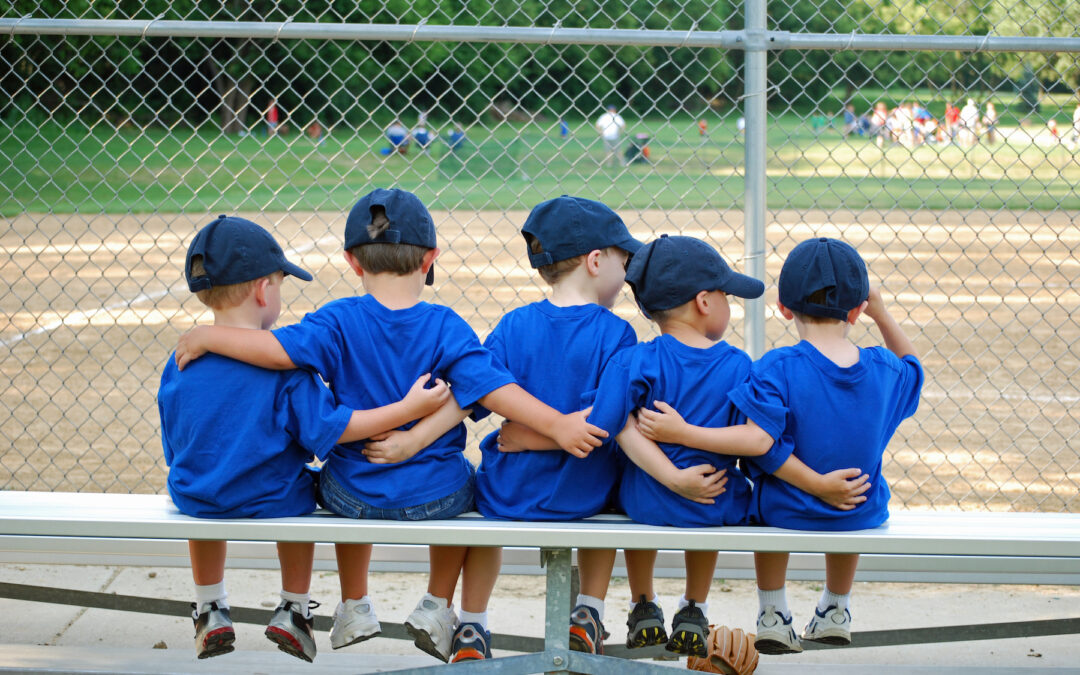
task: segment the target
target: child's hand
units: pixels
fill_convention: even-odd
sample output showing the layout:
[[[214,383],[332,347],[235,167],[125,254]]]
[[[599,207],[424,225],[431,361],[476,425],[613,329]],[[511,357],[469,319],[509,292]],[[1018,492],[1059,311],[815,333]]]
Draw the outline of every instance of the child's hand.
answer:
[[[678,470],[672,484],[667,487],[681,496],[695,502],[703,504],[712,504],[716,502],[714,498],[725,492],[728,479],[726,475],[726,470],[716,471],[714,466],[703,464]]]
[[[527,437],[534,435],[528,427],[508,420],[506,420],[501,425],[497,439],[496,438],[498,451],[508,453],[529,450]]]
[[[677,411],[665,402],[661,401],[653,401],[656,411],[645,408],[639,409],[637,417],[637,425],[642,434],[648,439],[656,442],[679,443],[680,433],[686,425],[685,421]]]
[[[565,451],[579,458],[584,458],[595,448],[601,446],[609,434],[601,428],[587,422],[587,418],[592,409],[591,407],[584,410],[573,413],[563,415],[561,420],[552,431],[552,438]]]
[[[178,370],[182,370],[192,361],[204,355],[207,351],[201,343],[201,334],[205,331],[205,327],[201,326],[196,326],[179,338],[175,353],[175,358]]]
[[[410,388],[403,400],[405,404],[416,418],[425,417],[439,409],[448,399],[450,395],[450,388],[442,379],[436,379],[434,385],[429,388],[424,387],[431,378],[431,374],[427,373],[421,376]]]
[[[373,436],[365,445],[363,453],[371,464],[389,464],[402,462],[416,455],[422,448],[418,446],[412,434],[407,431],[393,430]]]
[[[857,468],[849,468],[830,472],[822,476],[821,485],[815,496],[837,509],[847,511],[866,501],[865,492],[870,489],[869,476]]]
[[[878,286],[871,285],[867,301],[867,305],[864,314],[869,318],[875,321],[886,312],[885,306]]]

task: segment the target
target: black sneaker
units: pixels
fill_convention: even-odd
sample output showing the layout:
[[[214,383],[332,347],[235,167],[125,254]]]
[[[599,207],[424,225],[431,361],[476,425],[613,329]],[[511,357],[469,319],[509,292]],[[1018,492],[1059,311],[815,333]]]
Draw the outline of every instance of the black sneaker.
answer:
[[[667,643],[668,637],[665,630],[662,609],[642,595],[630,613],[627,622],[628,629],[626,645],[631,649]]]
[[[591,607],[584,605],[576,606],[571,614],[569,643],[571,650],[581,652],[603,655],[603,642],[607,635],[599,618],[599,613]]]
[[[282,601],[275,611],[264,633],[269,640],[277,645],[280,650],[308,662],[312,662],[316,655],[316,645],[313,633],[313,616],[305,617],[296,603],[287,601]],[[315,608],[319,606],[317,602],[309,602],[309,608]]]
[[[696,606],[694,601],[690,600],[688,605],[677,612],[673,619],[673,629],[672,634],[666,645],[666,650],[676,653],[691,656],[704,657],[708,656],[707,644],[708,630],[708,622],[700,608]]]
[[[193,619],[195,630],[195,649],[199,660],[229,653],[234,650],[235,635],[228,607],[219,607],[218,602],[211,602],[206,612],[195,614],[198,608],[196,604],[192,602]]]

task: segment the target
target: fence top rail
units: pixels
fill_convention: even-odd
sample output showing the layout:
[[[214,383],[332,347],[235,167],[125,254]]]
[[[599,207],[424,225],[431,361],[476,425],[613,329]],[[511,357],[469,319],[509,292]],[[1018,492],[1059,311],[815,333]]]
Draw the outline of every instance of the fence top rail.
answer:
[[[576,28],[460,25],[334,23],[166,20],[56,19],[25,16],[20,18],[0,18],[0,35],[50,35],[215,38],[343,40],[406,42],[472,42],[709,48],[758,51],[812,50],[1013,52],[1080,53],[1080,38],[982,35],[946,35],[799,33],[784,31],[728,30],[720,31]]]
[[[408,522],[346,519],[323,511],[309,516],[272,519],[197,519],[179,513],[166,495],[33,492],[1,491],[0,496],[0,535],[90,537],[118,537],[160,539],[219,539],[243,541],[300,541],[426,545],[457,545],[466,540],[475,545],[544,548],[628,548],[685,550],[771,551],[908,554],[913,555],[959,555],[1080,557],[1080,514],[897,511],[886,526],[868,530],[844,532],[813,532],[764,527],[683,528],[642,525],[620,516],[603,516],[574,522],[527,522],[492,520],[473,514],[449,520]]]

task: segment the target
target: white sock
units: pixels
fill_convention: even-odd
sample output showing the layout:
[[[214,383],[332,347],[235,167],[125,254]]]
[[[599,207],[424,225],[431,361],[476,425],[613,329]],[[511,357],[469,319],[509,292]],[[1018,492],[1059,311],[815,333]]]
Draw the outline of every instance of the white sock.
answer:
[[[310,618],[310,612],[309,608],[310,598],[310,593],[296,593],[285,591],[283,588],[280,592],[280,596],[283,601],[294,603],[299,606],[302,615],[306,618]]]
[[[629,611],[633,611],[638,601],[632,598],[629,603]],[[659,606],[658,597],[655,593],[649,601]]]
[[[707,616],[708,612],[708,601],[701,603],[695,603],[696,606],[701,610],[703,614]],[[680,599],[678,605],[677,611],[689,606],[689,602],[684,595]]]
[[[779,589],[773,590],[766,590],[758,589],[759,605],[759,611],[763,611],[765,607],[771,605],[786,619],[792,617],[788,608],[786,593],[786,586]]]
[[[210,603],[216,602],[220,608],[228,608],[227,595],[224,580],[215,584],[205,585],[195,585],[196,609],[196,614],[209,610]]]
[[[835,606],[842,610],[849,607],[850,603],[850,593],[846,594],[837,594],[832,592],[826,587],[823,591],[822,595],[818,602],[817,609],[822,613],[831,606]]]
[[[601,622],[604,620],[604,611],[605,601],[599,598],[579,593],[576,600],[576,606],[584,605],[585,606],[593,609],[596,611]]]
[[[480,624],[486,632],[488,629],[488,614],[486,610],[482,612],[477,613],[461,610],[459,613],[459,624],[472,623]]]

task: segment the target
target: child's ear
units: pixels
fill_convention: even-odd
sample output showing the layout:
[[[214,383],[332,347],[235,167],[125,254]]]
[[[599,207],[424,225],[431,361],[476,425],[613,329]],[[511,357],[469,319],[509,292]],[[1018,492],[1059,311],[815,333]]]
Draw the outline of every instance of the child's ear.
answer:
[[[794,320],[794,313],[781,302],[777,299],[777,306],[778,310],[782,317],[788,320]]]
[[[585,260],[586,270],[591,276],[595,276],[599,274],[599,262],[603,252],[598,249],[594,249],[587,254]]]
[[[254,297],[256,302],[259,307],[263,307],[267,305],[266,294],[266,289],[271,283],[270,277],[263,277],[256,281],[253,288]]]
[[[855,324],[859,316],[865,309],[868,305],[868,301],[865,301],[857,307],[849,311],[847,317],[846,322],[852,325]]]
[[[357,275],[362,277],[364,273],[362,268],[354,256],[347,250],[344,253],[344,258],[349,266]]]
[[[695,306],[700,315],[707,315],[710,313],[711,309],[708,297],[709,291],[702,290],[694,297]]]
[[[441,251],[438,247],[427,251],[423,256],[421,268],[422,272],[426,274],[431,267]]]

